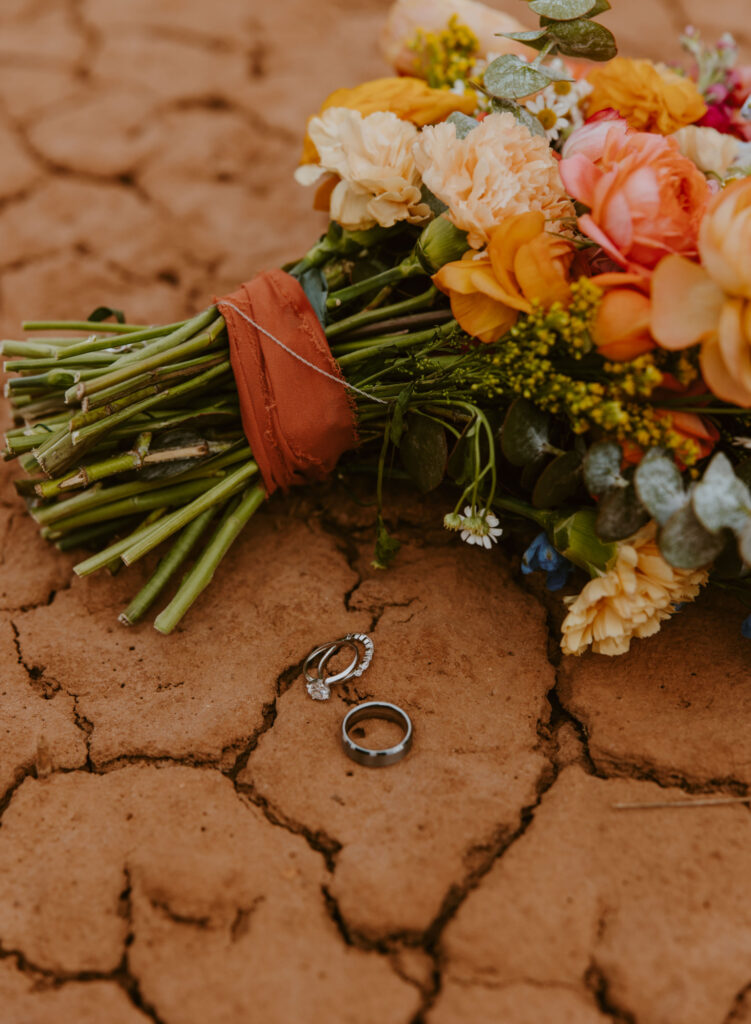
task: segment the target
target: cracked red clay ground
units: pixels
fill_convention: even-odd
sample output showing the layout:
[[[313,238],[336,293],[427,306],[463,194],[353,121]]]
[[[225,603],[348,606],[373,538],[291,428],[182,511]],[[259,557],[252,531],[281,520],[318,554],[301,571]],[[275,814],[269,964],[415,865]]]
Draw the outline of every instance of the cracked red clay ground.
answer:
[[[443,502],[395,496],[391,512],[405,548],[394,571],[378,575],[369,568],[373,518],[337,485],[276,503],[256,519],[208,593],[173,637],[117,626],[117,612],[138,585],[138,572],[70,582],[72,559],[45,547],[16,497],[8,467],[0,485],[0,631],[3,740],[0,744],[0,1019],[3,1024],[238,1024],[242,1021],[380,1024],[741,1024],[751,1020],[751,821],[748,807],[619,812],[615,802],[746,794],[750,783],[748,649],[738,635],[739,609],[706,596],[623,659],[560,659],[554,638],[560,604],[523,584],[505,555],[460,548],[439,529]],[[22,317],[79,316],[105,301],[144,321],[173,320],[254,273],[304,252],[321,226],[292,180],[306,116],[331,89],[384,73],[374,45],[386,0],[323,0],[317,7],[291,0],[264,9],[236,0],[4,0],[0,14],[0,317],[4,334],[14,334]],[[677,55],[676,34],[689,21],[712,34],[731,28],[749,53],[746,0],[616,0],[608,19],[626,51],[666,59]],[[373,774],[349,762],[337,747],[338,727],[348,704],[373,695],[401,703],[416,721],[416,745],[408,760]],[[299,680],[302,658],[321,639],[365,629],[374,636],[377,656],[368,675],[324,705],[310,703]]]

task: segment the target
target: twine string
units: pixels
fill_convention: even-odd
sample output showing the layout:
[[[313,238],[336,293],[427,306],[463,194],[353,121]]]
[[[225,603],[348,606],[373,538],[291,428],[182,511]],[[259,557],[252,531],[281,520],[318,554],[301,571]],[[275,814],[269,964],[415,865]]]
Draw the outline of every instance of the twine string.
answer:
[[[379,404],[388,405],[388,402],[360,389],[343,378],[328,372],[306,359],[275,336],[269,331],[250,317],[233,303],[225,299],[217,304],[220,311],[223,305],[229,307],[244,320],[293,357],[310,369],[356,393],[369,401]]]

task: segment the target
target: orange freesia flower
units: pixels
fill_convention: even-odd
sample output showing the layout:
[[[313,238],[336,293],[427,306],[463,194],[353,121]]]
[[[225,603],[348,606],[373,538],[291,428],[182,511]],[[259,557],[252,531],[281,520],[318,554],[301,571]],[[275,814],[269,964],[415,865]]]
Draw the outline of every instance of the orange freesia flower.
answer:
[[[559,162],[560,175],[569,194],[590,207],[590,213],[579,218],[579,228],[602,247],[613,260],[631,272],[647,277],[663,257],[672,253],[694,256],[697,251],[697,236],[711,193],[705,177],[690,160],[683,156],[675,140],[647,133],[630,132],[622,121],[606,122],[582,129],[587,134],[584,146],[577,146],[574,132],[569,150],[573,155]]]
[[[609,108],[617,110],[628,122],[631,127],[640,131],[655,132],[668,135],[701,119],[708,110],[695,82],[649,60],[637,60],[619,57],[590,72],[587,79],[594,88],[587,101],[587,110],[590,115]]]
[[[615,272],[598,275],[592,278],[592,283],[603,289],[604,293],[592,331],[593,339],[601,356],[612,361],[629,361],[657,347],[650,330],[651,306],[650,298],[644,289],[643,279],[640,275]]]
[[[699,240],[700,265],[678,256],[671,256],[663,260],[656,269],[652,283],[652,334],[661,346],[673,350],[679,350],[701,342],[700,364],[705,383],[714,394],[724,401],[751,409],[751,267],[748,262],[751,251],[751,179],[745,179],[731,185],[713,199],[702,222]]]
[[[387,77],[366,82],[356,87],[338,89],[325,100],[319,112],[319,117],[327,108],[338,107],[357,110],[365,116],[375,112],[391,112],[419,127],[445,120],[453,112],[472,114],[477,105],[476,94],[470,90],[460,95],[446,89],[432,89],[421,79],[413,77]],[[306,134],[301,163],[318,163],[318,153],[310,135]]]
[[[571,298],[568,271],[574,255],[572,243],[545,232],[545,218],[541,212],[530,212],[510,217],[491,232],[487,251],[480,255],[468,252],[462,260],[447,264],[432,278],[438,288],[450,296],[452,312],[464,331],[485,343],[495,342],[513,326],[520,312],[529,313],[535,300],[548,307],[557,301],[566,306]]]

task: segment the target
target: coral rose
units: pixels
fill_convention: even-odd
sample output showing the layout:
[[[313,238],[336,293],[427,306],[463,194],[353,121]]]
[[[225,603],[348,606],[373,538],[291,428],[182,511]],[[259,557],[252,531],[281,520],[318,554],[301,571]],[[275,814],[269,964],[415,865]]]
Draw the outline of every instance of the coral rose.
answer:
[[[538,211],[510,217],[503,224],[492,231],[487,252],[482,255],[467,253],[464,259],[444,265],[432,279],[438,288],[450,296],[453,315],[464,331],[483,342],[494,343],[513,326],[520,312],[531,313],[533,301],[550,307],[555,301],[567,306],[570,299],[568,271],[574,255],[572,244],[545,231],[545,218]]]
[[[313,118],[310,125],[310,134],[319,154],[320,164],[299,166],[295,174],[296,180],[303,185],[315,184],[328,173],[336,175],[340,179],[330,192],[330,216],[348,230],[364,230],[377,224],[387,228],[402,220],[416,225],[430,218],[430,208],[422,202],[420,177],[411,150],[419,132],[413,125],[401,120],[394,113],[380,112],[364,117],[357,111],[341,108],[330,108],[320,117]]]
[[[751,266],[749,260],[751,249],[751,178],[731,184],[714,198],[701,225],[699,248],[702,266],[675,255],[663,260],[655,272],[652,283],[652,333],[662,347],[679,350],[701,342],[700,365],[705,382],[712,392],[725,401],[746,408],[751,408]]]
[[[421,79],[413,77],[390,77],[369,81],[351,89],[344,88],[336,90],[324,101],[318,116],[329,108],[336,107],[358,110],[362,115],[369,115],[378,111],[394,113],[400,118],[420,127],[443,120],[456,111],[469,115],[473,113],[477,104],[476,94],[471,89],[460,95],[445,89],[432,89]],[[306,133],[301,163],[318,163],[319,156],[310,135]]]
[[[646,133],[628,132],[620,122],[615,122],[604,135],[600,132],[587,138],[587,156],[582,150],[560,162],[560,174],[569,193],[590,208],[590,213],[579,218],[579,228],[602,247],[612,259],[629,271],[648,277],[651,270],[668,254],[677,253],[692,256],[696,255],[699,226],[711,194],[707,181],[694,164],[683,156],[674,140]]]
[[[619,57],[592,71],[587,77],[593,89],[588,99],[587,111],[590,115],[611,107],[623,116],[632,128],[641,131],[652,131],[667,135],[701,119],[708,109],[695,82],[649,60],[637,60]]]
[[[415,52],[410,47],[418,32],[433,33],[446,29],[452,17],[456,17],[459,23],[468,27],[477,38],[479,44],[477,57],[496,56],[512,53],[536,56],[534,52],[521,44],[503,37],[502,33],[511,33],[523,31],[527,28],[510,15],[490,8],[474,0],[398,0],[392,5],[380,39],[381,51],[387,62],[399,72],[413,75],[416,65]]]
[[[415,160],[426,185],[448,208],[448,216],[455,226],[467,233],[472,248],[480,249],[488,242],[491,230],[509,216],[534,210],[542,212],[548,219],[556,221],[574,214],[573,207],[565,193],[558,169],[558,163],[545,139],[532,134],[509,113],[495,113],[488,116],[463,139],[457,138],[455,124],[445,123],[424,129],[414,147]]]

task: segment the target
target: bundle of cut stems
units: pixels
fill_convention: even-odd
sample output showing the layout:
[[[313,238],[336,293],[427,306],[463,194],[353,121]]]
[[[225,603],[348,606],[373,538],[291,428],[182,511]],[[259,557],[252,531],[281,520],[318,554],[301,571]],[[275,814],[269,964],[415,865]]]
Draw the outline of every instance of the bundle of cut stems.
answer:
[[[208,585],[225,553],[267,496],[243,432],[224,319],[214,306],[196,316],[161,327],[93,321],[26,322],[24,328],[34,340],[2,342],[6,370],[15,373],[5,384],[17,421],[5,436],[5,459],[17,458],[29,476],[16,482],[45,538],[65,551],[82,546],[97,550],[74,567],[78,576],[131,565],[160,548],[162,559],[119,619],[128,626],[141,620],[190,559],[194,561],[154,623],[159,631],[169,634]],[[359,285],[354,290],[371,302],[367,309],[352,312],[350,289],[344,289],[341,315],[326,330],[346,379],[381,401],[377,404],[357,396],[363,439],[373,439],[378,452],[395,402],[414,375],[414,355],[427,358],[457,332],[446,306],[434,308],[438,297],[428,281],[419,295],[389,301],[379,282],[375,305],[373,290]],[[444,387],[445,369],[436,365],[414,389],[411,404],[430,403]]]

